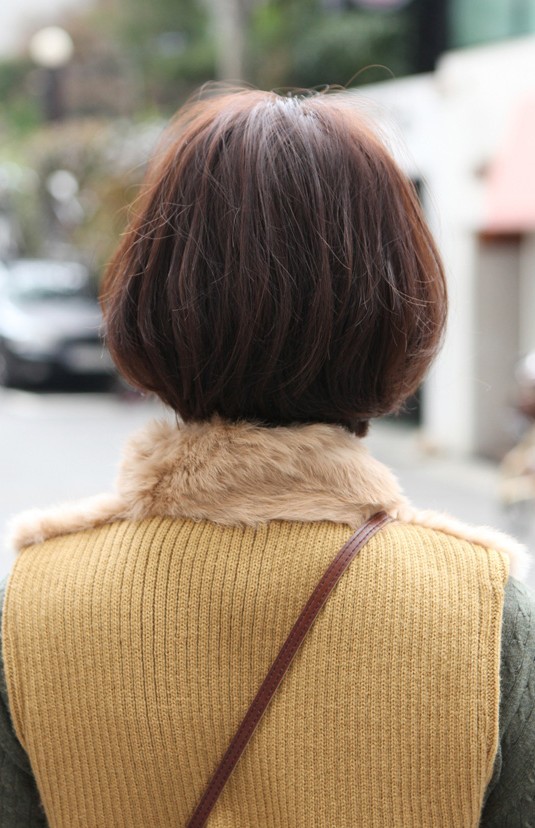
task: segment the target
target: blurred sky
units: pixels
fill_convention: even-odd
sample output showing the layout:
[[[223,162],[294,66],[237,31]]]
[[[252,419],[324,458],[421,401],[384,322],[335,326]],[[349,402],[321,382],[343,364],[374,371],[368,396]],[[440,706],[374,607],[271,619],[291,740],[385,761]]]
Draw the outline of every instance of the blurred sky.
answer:
[[[74,8],[81,8],[92,5],[92,0],[2,0],[0,4],[0,58],[10,56],[17,53],[24,44],[25,35],[39,27],[57,22],[57,17],[64,11]]]

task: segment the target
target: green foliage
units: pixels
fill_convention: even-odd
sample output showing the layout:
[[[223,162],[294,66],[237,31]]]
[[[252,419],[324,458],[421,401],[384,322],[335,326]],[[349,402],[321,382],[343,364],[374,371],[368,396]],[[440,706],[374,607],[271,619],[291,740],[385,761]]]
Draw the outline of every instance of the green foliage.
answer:
[[[118,40],[131,60],[135,60],[137,71],[142,76],[140,109],[162,111],[168,114],[180,106],[195,87],[214,77],[214,46],[210,31],[209,15],[203,3],[195,0],[154,0],[149,4],[142,0],[119,0],[119,11],[114,23]]]
[[[148,114],[160,118],[176,110],[197,86],[215,78],[215,34],[209,0],[115,0],[115,10],[97,5],[91,12],[63,21],[75,43],[75,56],[65,71],[65,122],[49,125],[42,124],[43,110],[40,104],[39,72],[26,58],[0,62],[0,137],[2,141],[0,164],[6,159],[23,169],[27,186],[13,186],[8,194],[0,192],[0,207],[17,215],[21,254],[46,255],[54,244],[75,247],[98,269],[108,260],[126,220],[126,206],[135,196],[155,131],[139,122]],[[384,14],[354,9],[327,9],[324,0],[242,0],[248,11],[243,15],[247,47],[245,80],[261,88],[311,87],[329,84],[354,85],[410,72],[411,28],[411,4],[404,11]],[[74,175],[79,188],[71,203],[55,202],[46,181],[58,169]],[[83,122],[72,118],[91,114],[97,117]],[[381,63],[388,69],[367,68]]]
[[[192,90],[214,76],[214,47],[207,37],[199,37],[186,43],[174,53],[156,48],[150,57],[146,59],[144,66],[146,103],[150,107],[166,113],[174,112],[190,94]]]
[[[0,128],[4,131],[8,129],[17,133],[25,133],[34,129],[40,120],[40,114],[37,96],[31,94],[32,81],[35,82],[35,75],[31,62],[23,58],[0,60],[0,100],[2,104],[0,111]]]
[[[134,108],[140,113],[170,114],[178,108],[194,89],[216,75],[216,32],[210,14],[210,0],[115,0],[114,7],[97,5],[93,10],[63,21],[75,41],[75,56],[65,75],[79,79],[69,98],[70,115],[113,113],[114,101],[117,116],[128,114]],[[324,0],[242,0],[247,11],[242,15],[247,47],[245,80],[262,88],[332,84],[346,85],[355,75],[358,84],[408,73],[411,68],[413,3],[398,12],[375,12],[355,9],[329,9]],[[42,118],[38,73],[27,58],[0,62],[0,128],[6,123],[19,132],[30,131]],[[114,93],[112,83],[102,82],[104,67],[112,68],[117,79],[121,74],[129,94]],[[380,71],[366,68],[381,63],[388,69]],[[110,88],[109,96],[97,92]]]
[[[251,28],[251,48],[249,58],[254,82],[263,87],[293,86],[310,87],[326,84],[346,85],[355,77],[355,83],[364,83],[406,73],[410,67],[409,55],[408,18],[402,13],[375,13],[364,11],[326,11],[313,0],[294,1],[289,3],[273,2],[259,8],[253,17]],[[370,68],[378,64],[385,66],[382,70]]]
[[[383,13],[353,9],[347,10],[328,9],[320,0],[269,0],[249,3],[250,11],[244,15],[247,48],[245,81],[263,88],[333,84],[346,85],[355,75],[357,84],[405,74],[410,70],[410,8],[396,12]],[[215,78],[214,35],[208,12],[209,4],[204,0],[155,0],[149,5],[143,0],[120,0],[122,10],[118,32],[126,49],[133,51],[145,81],[145,105],[166,110],[174,110],[196,86]],[[367,68],[379,64],[387,69],[375,70]]]
[[[355,12],[344,12],[313,20],[297,41],[293,50],[293,69],[296,84],[307,87],[325,83],[347,85],[355,78],[356,84],[386,79],[392,75],[406,74],[407,68],[407,57],[399,17]],[[379,64],[387,68],[380,70],[372,69]]]

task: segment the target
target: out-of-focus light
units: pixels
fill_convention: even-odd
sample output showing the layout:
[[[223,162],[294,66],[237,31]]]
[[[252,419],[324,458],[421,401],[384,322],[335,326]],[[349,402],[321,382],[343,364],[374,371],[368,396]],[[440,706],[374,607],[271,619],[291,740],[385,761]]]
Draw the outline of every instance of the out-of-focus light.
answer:
[[[30,40],[29,49],[30,55],[34,62],[47,69],[58,69],[66,64],[71,59],[74,49],[74,45],[71,37],[63,28],[56,26],[50,26],[42,29],[35,34]]]
[[[520,363],[517,369],[517,378],[520,383],[535,385],[535,352],[534,352],[527,355]]]
[[[50,194],[57,200],[61,202],[72,200],[78,192],[79,188],[78,182],[75,176],[70,171],[61,169],[55,171],[48,176],[46,180],[46,186]]]

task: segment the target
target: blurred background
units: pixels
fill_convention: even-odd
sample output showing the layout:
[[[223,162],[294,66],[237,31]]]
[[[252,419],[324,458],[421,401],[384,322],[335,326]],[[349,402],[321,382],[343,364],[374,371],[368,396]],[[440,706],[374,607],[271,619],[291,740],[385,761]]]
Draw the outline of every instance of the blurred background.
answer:
[[[344,86],[358,107],[366,109],[405,171],[414,182],[445,259],[451,294],[451,315],[445,346],[429,378],[399,416],[375,424],[370,439],[374,453],[396,469],[406,490],[419,506],[448,510],[473,523],[490,523],[513,532],[535,547],[535,0],[150,0],[19,0],[0,5],[0,444],[0,523],[23,508],[37,507],[110,488],[125,437],[152,416],[165,414],[156,402],[136,395],[117,378],[101,340],[101,321],[96,298],[102,271],[123,229],[149,155],[169,117],[197,87],[210,80],[243,81],[264,88]],[[5,545],[0,557],[0,577],[9,570],[13,555]]]

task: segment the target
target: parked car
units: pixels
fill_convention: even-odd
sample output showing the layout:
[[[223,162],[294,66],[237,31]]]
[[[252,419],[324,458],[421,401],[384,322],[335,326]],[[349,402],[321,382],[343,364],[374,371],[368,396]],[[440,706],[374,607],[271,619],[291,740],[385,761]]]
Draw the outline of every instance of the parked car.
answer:
[[[5,385],[13,383],[38,384],[60,375],[111,375],[113,371],[112,361],[102,341],[102,318],[89,270],[80,263],[48,260],[18,259],[0,264],[0,383]]]

